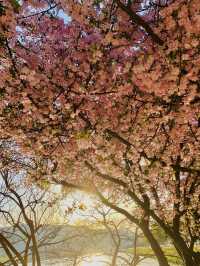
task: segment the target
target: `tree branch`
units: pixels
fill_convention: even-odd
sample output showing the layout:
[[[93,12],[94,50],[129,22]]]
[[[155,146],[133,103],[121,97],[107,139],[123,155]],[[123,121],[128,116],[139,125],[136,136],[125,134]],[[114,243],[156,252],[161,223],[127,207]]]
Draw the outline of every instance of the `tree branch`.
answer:
[[[145,20],[144,20],[138,15],[134,12],[133,11],[132,9],[125,5],[119,0],[115,0],[117,4],[130,18],[133,22],[139,26],[141,26],[147,33],[152,39],[154,42],[161,46],[165,45],[164,44],[164,41],[156,34]]]

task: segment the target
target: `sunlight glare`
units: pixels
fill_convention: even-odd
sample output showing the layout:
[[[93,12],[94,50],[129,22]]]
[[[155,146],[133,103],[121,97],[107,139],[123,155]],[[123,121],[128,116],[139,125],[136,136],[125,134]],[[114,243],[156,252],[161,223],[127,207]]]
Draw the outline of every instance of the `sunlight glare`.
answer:
[[[103,266],[107,265],[106,262],[105,257],[103,256],[97,255],[99,256],[92,256],[88,258],[81,262],[80,266]]]

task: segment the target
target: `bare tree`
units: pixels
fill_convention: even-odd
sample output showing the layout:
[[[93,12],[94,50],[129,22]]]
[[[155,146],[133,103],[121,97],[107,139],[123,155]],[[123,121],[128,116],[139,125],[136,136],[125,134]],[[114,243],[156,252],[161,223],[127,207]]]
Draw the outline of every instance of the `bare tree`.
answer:
[[[102,252],[102,256],[108,257],[108,259],[103,261],[105,265],[114,266],[134,266],[139,265],[140,262],[148,258],[152,258],[154,256],[150,254],[145,254],[138,249],[138,247],[144,244],[144,240],[145,238],[142,232],[137,226],[133,226],[128,219],[111,208],[104,206],[99,200],[87,214],[82,214],[85,218],[89,220],[89,225],[95,227],[99,228],[100,232],[103,228],[104,235],[108,235],[111,241],[107,241],[108,246],[105,251]],[[96,240],[94,235],[94,244]]]
[[[42,246],[47,244],[50,245],[52,240],[50,236],[52,232],[46,223],[51,223],[53,210],[53,207],[56,203],[56,198],[51,196],[47,190],[41,190],[36,186],[24,184],[22,173],[18,173],[18,175],[14,175],[7,170],[4,169],[0,171],[0,214],[2,226],[0,230],[0,243],[1,247],[8,258],[8,261],[3,264],[8,265],[8,264],[15,265],[20,265],[26,266],[31,257],[33,266],[41,266],[41,261],[39,249]]]

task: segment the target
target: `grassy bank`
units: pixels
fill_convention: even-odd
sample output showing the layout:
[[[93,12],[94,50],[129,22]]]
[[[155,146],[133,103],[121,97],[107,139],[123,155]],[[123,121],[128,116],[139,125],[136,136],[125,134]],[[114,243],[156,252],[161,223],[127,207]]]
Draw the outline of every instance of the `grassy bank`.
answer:
[[[176,265],[180,266],[182,265],[182,261],[179,256],[177,252],[173,246],[163,246],[162,248],[167,258],[169,263],[172,265]],[[151,248],[149,247],[138,247],[137,250],[137,254],[141,256],[150,257],[154,258],[155,256]],[[133,253],[133,249],[131,248],[132,249],[128,249],[128,253]],[[200,247],[199,247],[195,249],[200,252]]]

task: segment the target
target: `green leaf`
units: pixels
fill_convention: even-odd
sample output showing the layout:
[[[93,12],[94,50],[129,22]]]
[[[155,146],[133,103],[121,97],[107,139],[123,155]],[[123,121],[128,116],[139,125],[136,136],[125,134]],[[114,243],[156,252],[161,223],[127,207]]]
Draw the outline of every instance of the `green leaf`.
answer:
[[[18,0],[10,0],[10,2],[15,12],[18,13],[19,11],[20,5]]]
[[[1,2],[0,3],[0,16],[5,15],[5,8]]]
[[[86,139],[86,140],[90,138],[91,134],[92,133],[88,130],[83,130],[79,132],[76,134],[76,139]]]
[[[176,60],[177,54],[177,50],[175,51],[171,51],[169,54],[169,59],[172,61]]]
[[[40,187],[42,189],[48,189],[50,186],[50,184],[48,180],[42,180],[37,183],[38,187]]]

